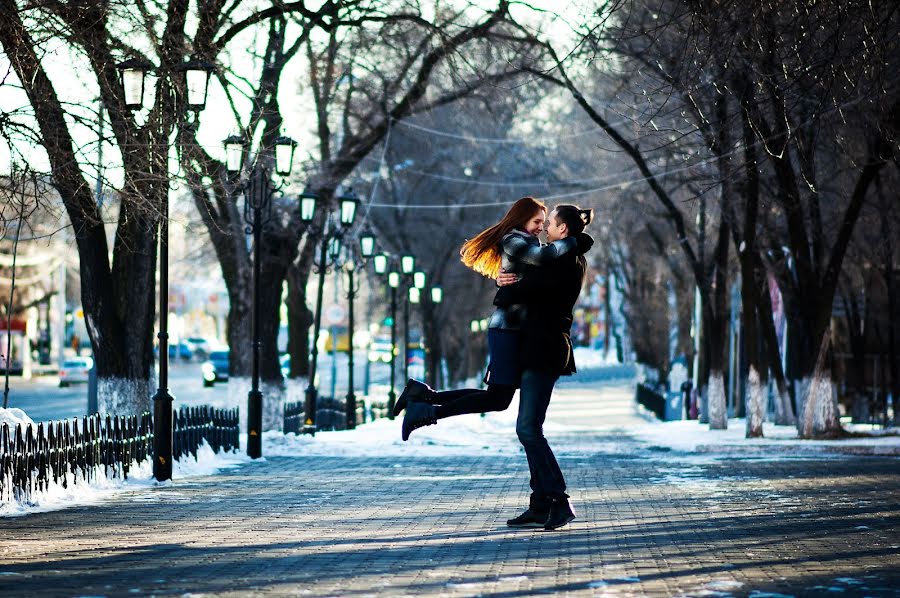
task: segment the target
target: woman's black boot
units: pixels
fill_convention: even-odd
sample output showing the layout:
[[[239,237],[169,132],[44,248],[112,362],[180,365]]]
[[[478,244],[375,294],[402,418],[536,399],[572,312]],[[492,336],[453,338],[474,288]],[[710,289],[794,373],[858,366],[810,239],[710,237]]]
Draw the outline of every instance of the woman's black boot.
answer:
[[[407,441],[412,431],[424,426],[436,424],[437,420],[436,407],[427,403],[415,402],[411,402],[407,406],[402,425],[402,437],[403,441]]]
[[[413,379],[409,379],[407,384],[394,406],[393,415],[396,417],[405,409],[410,402],[418,402],[431,404],[436,394],[434,390],[426,384]]]

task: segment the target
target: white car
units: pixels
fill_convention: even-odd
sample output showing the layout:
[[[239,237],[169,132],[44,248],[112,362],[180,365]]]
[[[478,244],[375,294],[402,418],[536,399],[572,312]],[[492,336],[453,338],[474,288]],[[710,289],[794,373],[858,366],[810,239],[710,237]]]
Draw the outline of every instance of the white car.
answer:
[[[182,341],[192,353],[192,356],[200,361],[206,360],[212,349],[210,341],[208,339],[201,337],[189,337],[182,339]]]
[[[59,387],[66,387],[73,383],[87,383],[89,379],[90,371],[93,367],[93,360],[89,357],[74,357],[64,361],[59,369]]]

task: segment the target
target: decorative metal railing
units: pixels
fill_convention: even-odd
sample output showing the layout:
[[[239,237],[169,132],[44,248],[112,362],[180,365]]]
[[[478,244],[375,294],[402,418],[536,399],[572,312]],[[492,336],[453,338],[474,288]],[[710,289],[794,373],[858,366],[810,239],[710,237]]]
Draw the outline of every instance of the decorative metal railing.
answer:
[[[0,425],[0,501],[29,502],[34,491],[44,491],[55,483],[67,488],[69,483],[88,483],[97,476],[126,479],[132,466],[153,457],[153,420],[150,413],[129,416],[95,415],[69,420],[29,425],[17,424],[12,431],[7,423]],[[173,457],[176,461],[190,455],[196,459],[199,448],[205,440],[215,452],[232,451],[239,448],[238,409],[226,410],[203,406],[199,407],[183,407],[173,414],[174,440]]]
[[[316,431],[347,430],[346,401],[333,399],[329,397],[319,397],[317,402],[316,417]],[[305,424],[305,406],[304,401],[285,403],[283,419],[283,433],[301,434],[304,430]],[[356,425],[387,416],[387,404],[383,402],[370,402],[366,405],[363,401],[358,400],[356,411]]]

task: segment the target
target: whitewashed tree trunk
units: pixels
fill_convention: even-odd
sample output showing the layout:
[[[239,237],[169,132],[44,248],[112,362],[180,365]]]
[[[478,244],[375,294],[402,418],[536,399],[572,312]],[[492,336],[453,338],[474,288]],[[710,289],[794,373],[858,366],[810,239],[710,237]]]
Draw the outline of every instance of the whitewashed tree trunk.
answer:
[[[837,392],[828,369],[824,369],[810,378],[804,379],[800,384],[802,401],[799,422],[799,431],[801,438],[811,439],[833,437],[839,435],[841,431],[837,398]]]
[[[263,395],[263,431],[277,431],[281,432],[283,429],[283,416],[285,389],[279,384],[262,382],[260,388]]]
[[[748,375],[748,387],[746,411],[747,411],[746,421],[747,425],[746,434],[746,438],[755,438],[763,436],[763,425],[766,409],[766,389],[762,383],[760,375],[756,368],[751,366]]]
[[[138,414],[153,410],[151,397],[157,389],[151,387],[150,380],[131,380],[123,378],[98,378],[97,383],[98,411],[103,414],[118,415]]]
[[[285,402],[301,402],[305,401],[305,394],[308,383],[308,377],[301,377],[299,378],[286,378],[285,381],[285,393],[284,391]]]
[[[707,401],[709,412],[709,421],[710,429],[727,429],[727,411],[724,378],[723,372],[718,371],[711,371],[709,380]]]
[[[285,391],[280,385],[260,381],[260,391],[263,395],[262,406],[262,431],[276,430],[281,431],[283,427],[283,414]],[[248,377],[230,377],[228,384],[228,407],[239,407],[240,413],[240,429],[242,433],[247,431],[248,394],[252,385],[252,380]]]
[[[229,408],[239,407],[239,418],[240,434],[247,434],[247,412],[248,408],[247,399],[247,395],[251,387],[251,379],[248,377],[239,377],[231,376],[227,384],[227,393],[228,397],[227,402]]]
[[[776,408],[775,425],[796,425],[797,420],[793,413],[793,407],[790,395],[786,387],[780,388],[776,382],[776,389],[775,406]]]

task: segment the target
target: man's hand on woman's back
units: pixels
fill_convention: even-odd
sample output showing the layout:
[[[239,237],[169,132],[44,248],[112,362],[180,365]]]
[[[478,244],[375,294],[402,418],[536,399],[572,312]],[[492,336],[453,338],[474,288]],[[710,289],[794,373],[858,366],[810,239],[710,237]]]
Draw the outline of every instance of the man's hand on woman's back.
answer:
[[[517,274],[504,272],[501,271],[496,280],[497,286],[501,287],[510,285],[518,282],[519,278]]]

